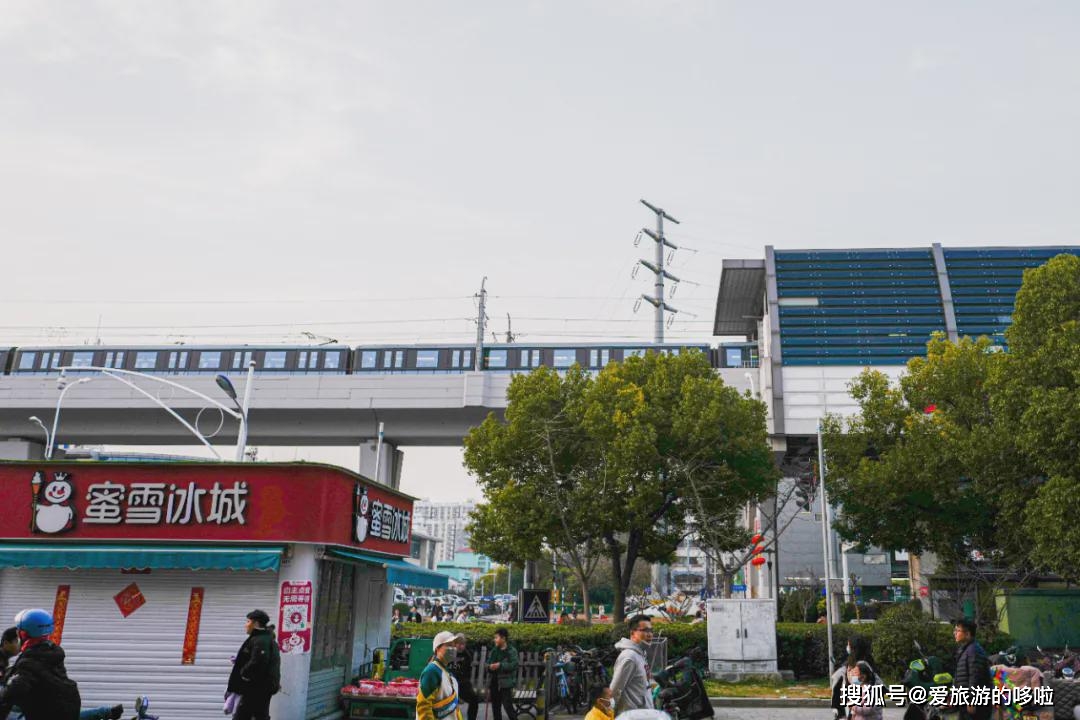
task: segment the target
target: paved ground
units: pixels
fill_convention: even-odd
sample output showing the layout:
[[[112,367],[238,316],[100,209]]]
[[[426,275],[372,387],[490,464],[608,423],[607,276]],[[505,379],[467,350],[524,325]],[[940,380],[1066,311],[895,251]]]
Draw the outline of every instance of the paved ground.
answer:
[[[714,720],[832,720],[832,711],[829,707],[811,708],[736,708],[715,708],[716,714]],[[885,720],[902,720],[903,714],[903,708],[886,707],[884,713]],[[572,716],[566,715],[559,715],[559,720],[571,720]]]
[[[715,720],[832,720],[832,709],[827,708],[793,708],[783,709],[761,708],[716,708]],[[886,707],[884,714],[885,720],[901,720],[903,716],[903,709]]]

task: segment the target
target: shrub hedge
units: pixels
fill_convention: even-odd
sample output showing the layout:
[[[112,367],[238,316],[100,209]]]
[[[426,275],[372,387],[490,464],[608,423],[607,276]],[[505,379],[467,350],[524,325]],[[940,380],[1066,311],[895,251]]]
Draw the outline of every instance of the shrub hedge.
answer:
[[[879,673],[889,681],[899,680],[908,662],[914,658],[913,639],[918,639],[926,651],[944,658],[951,658],[954,648],[951,624],[934,622],[926,616],[901,606],[885,614],[882,620],[872,624],[836,624],[833,629],[834,653],[838,661],[843,660],[847,638],[857,634],[871,639]],[[508,627],[512,644],[521,651],[539,651],[560,645],[578,645],[585,648],[610,647],[620,638],[626,636],[623,626],[602,624],[587,626],[583,624],[564,625],[467,623],[405,623],[393,627],[393,637],[432,636],[443,630],[463,633],[471,644],[490,646],[496,627]],[[792,671],[799,679],[827,677],[827,634],[825,624],[781,622],[777,626],[779,669]],[[668,637],[668,658],[674,659],[697,647],[707,648],[707,623],[657,623],[658,637]],[[1008,635],[1000,633],[989,641],[980,637],[980,642],[989,654],[1005,648],[1013,642]]]

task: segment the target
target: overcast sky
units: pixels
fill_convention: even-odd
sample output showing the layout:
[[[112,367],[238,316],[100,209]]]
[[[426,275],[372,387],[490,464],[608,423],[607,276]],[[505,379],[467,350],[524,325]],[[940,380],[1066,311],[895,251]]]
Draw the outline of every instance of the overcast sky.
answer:
[[[644,196],[682,221],[668,236],[682,246],[671,270],[685,280],[670,303],[681,310],[668,337],[707,341],[723,257],[762,257],[765,244],[786,248],[1077,243],[1080,232],[1080,6],[1073,2],[569,2],[58,2],[0,0],[0,229],[5,271],[0,307],[3,344],[102,342],[303,342],[303,331],[348,342],[467,342],[475,335],[473,294],[487,275],[492,329],[505,334],[507,312],[522,340],[652,338],[651,314],[633,311],[634,297],[652,289],[644,271],[632,280],[630,270],[652,247],[632,245],[639,228],[654,219],[637,201]],[[454,450],[409,451],[404,489],[444,500],[475,493]],[[355,465],[355,452],[279,449],[274,456],[324,457]]]

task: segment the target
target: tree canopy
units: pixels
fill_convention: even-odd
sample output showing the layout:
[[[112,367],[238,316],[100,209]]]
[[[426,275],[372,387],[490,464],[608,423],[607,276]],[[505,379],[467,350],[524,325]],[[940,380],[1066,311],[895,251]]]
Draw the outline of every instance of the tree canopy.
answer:
[[[601,555],[610,559],[617,618],[621,619],[625,596],[636,561],[668,561],[687,530],[688,516],[729,530],[733,549],[746,545],[746,531],[737,524],[740,508],[771,493],[778,475],[765,431],[765,406],[725,385],[701,353],[649,354],[610,365],[593,376],[575,366],[562,374],[544,367],[511,380],[505,421],[492,414],[465,438],[465,465],[476,475],[485,498],[475,513],[472,528],[475,546],[499,560],[520,561],[537,557],[544,545],[571,562],[587,596],[587,573]],[[687,501],[691,484],[705,503]]]
[[[1080,568],[1080,469],[1077,465],[1080,424],[1080,258],[1065,254],[1027,272],[1017,295],[1013,323],[1006,332],[1008,353],[986,337],[951,342],[937,335],[928,344],[926,357],[911,359],[905,374],[894,384],[882,373],[868,369],[850,387],[861,411],[853,418],[828,417],[825,425],[829,492],[842,511],[835,524],[842,537],[887,548],[937,552],[949,562],[963,563],[974,557],[988,557],[1003,567],[1047,569],[1075,580]]]

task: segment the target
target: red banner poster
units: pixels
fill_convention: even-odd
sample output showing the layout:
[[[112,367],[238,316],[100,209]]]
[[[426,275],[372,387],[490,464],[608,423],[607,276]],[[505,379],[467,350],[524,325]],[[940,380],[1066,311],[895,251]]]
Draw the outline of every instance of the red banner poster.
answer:
[[[54,630],[49,639],[58,646],[61,642],[70,593],[70,585],[59,585],[57,589],[53,610]]]
[[[199,630],[204,597],[204,587],[192,587],[191,592],[182,656],[182,665],[193,665],[195,662]]]
[[[134,581],[114,596],[114,599],[123,617],[128,617],[147,602],[141,591]]]
[[[281,585],[279,612],[278,637],[280,650],[283,653],[301,654],[310,652],[312,631],[312,581],[296,582],[284,581]]]

